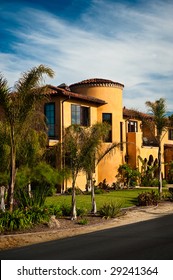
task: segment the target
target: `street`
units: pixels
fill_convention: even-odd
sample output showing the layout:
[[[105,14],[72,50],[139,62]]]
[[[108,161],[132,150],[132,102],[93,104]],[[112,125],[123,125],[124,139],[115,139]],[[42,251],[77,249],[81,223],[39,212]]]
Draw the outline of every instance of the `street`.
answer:
[[[166,215],[162,217],[146,221],[118,227],[72,237],[23,247],[19,248],[2,251],[0,253],[1,259],[6,259],[13,260],[17,259],[30,260],[34,259],[41,260],[59,260],[126,260],[131,260],[135,259],[142,260],[152,259],[161,260],[167,260],[165,259],[173,260],[173,214],[169,215]]]

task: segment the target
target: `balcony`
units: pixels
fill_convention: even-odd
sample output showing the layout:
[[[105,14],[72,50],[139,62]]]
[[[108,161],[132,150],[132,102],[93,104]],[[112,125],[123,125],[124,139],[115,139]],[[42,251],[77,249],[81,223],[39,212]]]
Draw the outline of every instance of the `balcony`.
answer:
[[[156,139],[153,138],[143,137],[142,146],[153,147],[158,147],[158,141],[157,143]]]

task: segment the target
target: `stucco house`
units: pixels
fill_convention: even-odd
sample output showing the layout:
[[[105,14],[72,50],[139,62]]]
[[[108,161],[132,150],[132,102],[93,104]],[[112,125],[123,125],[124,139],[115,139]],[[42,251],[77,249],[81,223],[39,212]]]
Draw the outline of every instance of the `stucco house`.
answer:
[[[107,146],[112,142],[122,143],[120,146],[112,156],[101,161],[95,171],[95,176],[96,184],[106,179],[109,184],[111,184],[116,181],[117,170],[120,165],[126,163],[130,164],[132,167],[141,169],[141,161],[139,160],[139,156],[147,162],[157,163],[158,146],[153,135],[155,133],[155,127],[153,127],[152,132],[134,113],[134,111],[123,107],[123,91],[124,85],[120,83],[105,79],[100,79],[97,78],[85,80],[68,86],[65,83],[58,86],[49,86],[50,100],[44,104],[44,112],[47,119],[48,125],[49,146],[54,146],[57,142],[62,141],[65,128],[73,124],[77,124],[85,126],[89,126],[97,122],[102,122],[106,121],[110,124],[111,128],[109,136],[103,145]],[[173,128],[170,127],[163,136],[162,145],[162,163],[167,163],[173,160]],[[85,189],[86,179],[84,174],[79,175],[77,181],[77,186],[82,189]],[[162,170],[163,178],[167,177],[167,166],[162,164]],[[149,115],[141,113],[143,118],[147,118],[152,124],[152,117]],[[71,185],[70,181],[64,183],[61,190],[64,190]]]

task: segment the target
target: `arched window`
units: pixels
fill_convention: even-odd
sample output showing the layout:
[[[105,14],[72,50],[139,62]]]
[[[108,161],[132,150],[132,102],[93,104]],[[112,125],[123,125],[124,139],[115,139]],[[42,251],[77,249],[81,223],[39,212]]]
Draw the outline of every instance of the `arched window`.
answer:
[[[149,156],[148,165],[150,165],[150,167],[153,163],[154,159],[152,155]]]

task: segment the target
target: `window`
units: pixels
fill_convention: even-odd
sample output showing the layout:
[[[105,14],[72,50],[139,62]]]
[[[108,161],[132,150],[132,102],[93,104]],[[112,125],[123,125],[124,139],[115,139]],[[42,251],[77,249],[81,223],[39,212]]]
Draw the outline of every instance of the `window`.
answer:
[[[138,132],[138,125],[137,121],[128,121],[128,132]]]
[[[110,113],[103,113],[102,116],[102,122],[104,122],[108,123],[111,127],[108,135],[105,139],[104,141],[107,142],[112,142],[112,114]]]
[[[77,105],[72,104],[71,107],[71,122],[72,124],[76,124],[84,126],[89,126],[90,124],[90,108],[88,107]]]
[[[168,134],[168,140],[173,140],[173,129],[169,129]]]
[[[48,127],[48,136],[51,137],[55,137],[55,103],[46,103],[45,106],[45,114]]]

